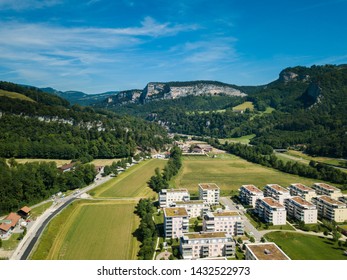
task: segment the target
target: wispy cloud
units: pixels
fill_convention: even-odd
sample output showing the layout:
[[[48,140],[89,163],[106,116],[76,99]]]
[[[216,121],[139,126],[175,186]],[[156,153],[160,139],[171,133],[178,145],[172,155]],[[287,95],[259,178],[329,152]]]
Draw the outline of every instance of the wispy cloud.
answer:
[[[15,10],[27,10],[25,9],[32,10],[39,9],[54,6],[62,3],[64,1],[62,0],[18,0],[20,1],[12,0],[0,0],[0,8],[2,9]]]

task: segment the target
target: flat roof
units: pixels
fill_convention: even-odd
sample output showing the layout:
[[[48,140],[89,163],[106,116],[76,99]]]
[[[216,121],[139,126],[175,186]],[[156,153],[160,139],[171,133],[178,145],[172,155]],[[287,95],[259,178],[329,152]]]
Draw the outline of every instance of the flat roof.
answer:
[[[188,192],[188,190],[184,188],[176,189],[170,188],[172,189],[162,189],[162,192],[169,192],[173,193],[178,192]]]
[[[294,197],[288,198],[296,202],[301,205],[306,206],[311,206],[309,207],[315,206],[315,205],[305,200],[302,197],[296,196]]]
[[[242,187],[243,187],[249,191],[255,193],[263,193],[262,191],[255,186],[253,185],[242,185]]]
[[[321,195],[323,196],[319,196],[318,198],[330,204],[332,204],[344,206],[346,207],[346,204],[330,197],[331,196]]]
[[[278,202],[278,201],[271,197],[266,197],[260,200],[264,201],[267,204],[272,207],[280,208],[284,208],[284,206]]]
[[[277,191],[282,192],[289,192],[287,189],[277,184],[268,184],[265,186],[267,186]]]
[[[202,200],[191,200],[187,201],[180,201],[174,202],[178,205],[179,204],[204,204],[204,201]]]
[[[258,260],[290,260],[290,258],[274,243],[262,243],[258,244],[246,244],[246,246],[253,254]]]
[[[290,185],[293,186],[294,186],[299,189],[305,191],[313,191],[314,193],[314,189],[311,188],[306,186],[307,185],[304,185],[300,183],[294,183]]]
[[[215,190],[220,188],[214,183],[200,183],[199,185],[202,189],[207,190]]]
[[[212,214],[215,216],[240,216],[238,212],[236,211],[226,211],[224,212],[213,212]]]
[[[164,208],[164,215],[170,217],[189,216],[186,210],[186,208],[182,207],[173,207],[171,208]]]
[[[192,233],[184,234],[184,237],[188,237],[190,239],[197,239],[214,238],[223,238],[230,237],[230,235],[226,232],[204,232],[200,233]]]
[[[314,185],[318,186],[327,190],[340,191],[341,191],[341,190],[335,187],[325,183],[314,183]]]

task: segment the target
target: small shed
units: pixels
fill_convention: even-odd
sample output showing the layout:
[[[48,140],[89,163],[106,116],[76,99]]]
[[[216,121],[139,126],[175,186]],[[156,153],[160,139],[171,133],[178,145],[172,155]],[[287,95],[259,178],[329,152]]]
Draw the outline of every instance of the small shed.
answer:
[[[22,218],[26,219],[30,214],[31,208],[27,207],[29,206],[25,206],[23,207],[17,212]]]

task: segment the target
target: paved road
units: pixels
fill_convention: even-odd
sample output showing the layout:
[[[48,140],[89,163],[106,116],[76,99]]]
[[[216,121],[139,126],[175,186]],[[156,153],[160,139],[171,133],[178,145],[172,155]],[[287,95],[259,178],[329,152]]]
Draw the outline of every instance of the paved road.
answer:
[[[240,210],[236,208],[236,205],[230,198],[226,197],[221,197],[220,200],[224,205],[228,206],[230,210],[236,211],[240,214],[242,218],[244,223],[244,227],[245,231],[255,238],[256,242],[260,242],[260,240],[263,234],[256,229],[250,222],[246,216],[244,214],[243,210]]]
[[[33,224],[19,244],[10,259],[13,260],[24,260],[28,258],[31,252],[46,226],[52,219],[55,216],[74,200],[80,197],[80,195],[87,192],[111,179],[111,176],[103,177],[99,174],[98,174],[94,183],[80,190],[80,192],[71,194],[68,196],[60,199],[58,203],[53,205],[44,212]]]

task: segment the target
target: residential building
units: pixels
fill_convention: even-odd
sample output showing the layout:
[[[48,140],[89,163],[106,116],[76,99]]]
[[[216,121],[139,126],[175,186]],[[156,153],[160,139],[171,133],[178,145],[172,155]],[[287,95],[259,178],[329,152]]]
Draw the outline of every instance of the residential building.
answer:
[[[271,242],[267,242],[265,243],[255,243],[245,244],[246,248],[246,252],[245,257],[246,260],[290,260],[290,259],[275,243]]]
[[[199,185],[199,198],[200,200],[204,200],[206,202],[210,205],[219,205],[220,189],[215,183],[202,183],[200,184]]]
[[[278,201],[281,205],[282,204],[284,203],[284,199],[289,198],[290,196],[289,190],[277,184],[267,184],[264,189],[264,196],[267,197],[271,197]]]
[[[317,195],[314,189],[311,188],[299,183],[294,183],[289,186],[290,195],[293,196],[299,196],[303,198],[305,200],[310,202],[312,199],[312,198],[317,196]]]
[[[241,201],[243,204],[252,206],[254,209],[256,201],[258,199],[264,198],[264,193],[259,189],[253,185],[242,185],[240,189],[239,190],[239,197]]]
[[[189,218],[203,217],[203,216],[209,209],[209,207],[207,203],[202,200],[192,200],[188,201],[183,201],[173,202],[174,206],[186,208]]]
[[[21,218],[17,213],[15,213],[11,212],[3,221],[0,225],[0,234],[1,236],[5,236],[6,234],[10,234],[11,232],[15,227],[18,223]]]
[[[184,201],[189,201],[190,199],[190,195],[187,189],[162,189],[160,193],[159,194],[159,201],[160,207],[169,207],[173,202]]]
[[[286,211],[285,207],[272,197],[266,197],[262,199],[258,199],[256,202],[255,213],[262,219],[267,223],[271,223],[274,225],[285,225],[286,223]]]
[[[314,183],[313,187],[318,195],[325,195],[329,196],[334,199],[338,200],[338,198],[343,196],[343,195],[340,189],[325,183]]]
[[[29,206],[25,206],[23,207],[17,212],[19,216],[20,215],[23,219],[26,219],[30,214],[31,208],[27,207]]]
[[[164,228],[165,238],[177,238],[182,237],[184,233],[188,233],[189,229],[189,219],[188,214],[185,208],[183,207],[174,207],[172,208],[164,208]]]
[[[240,215],[235,211],[221,211],[213,213],[209,211],[204,215],[203,222],[203,231],[208,232],[226,232],[231,235],[235,236],[244,234],[244,226],[243,221]]]
[[[346,195],[339,197],[339,201],[346,204],[347,206],[347,195]]]
[[[216,257],[223,256],[230,257],[235,255],[235,242],[229,234],[225,232],[203,232],[199,233],[192,233],[184,234],[180,239],[180,251],[183,259],[194,259]]]
[[[322,219],[326,219],[331,221],[340,222],[346,222],[347,220],[347,205],[342,202],[332,198],[331,197],[326,195],[322,195],[312,199],[313,203],[317,206],[318,214],[318,216]]]
[[[65,164],[62,166],[58,167],[58,171],[59,170],[64,173],[65,172],[71,171],[74,170],[76,164],[75,162],[71,162],[73,163]]]
[[[317,223],[317,218],[318,214],[316,205],[312,204],[312,203],[305,200],[301,197],[299,196],[295,196],[285,200],[284,204],[287,212],[287,216],[291,217],[299,221],[303,221],[306,224],[313,224]]]

